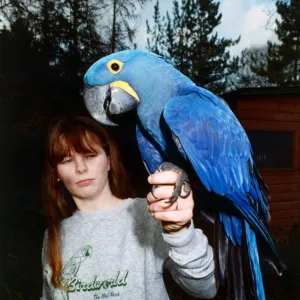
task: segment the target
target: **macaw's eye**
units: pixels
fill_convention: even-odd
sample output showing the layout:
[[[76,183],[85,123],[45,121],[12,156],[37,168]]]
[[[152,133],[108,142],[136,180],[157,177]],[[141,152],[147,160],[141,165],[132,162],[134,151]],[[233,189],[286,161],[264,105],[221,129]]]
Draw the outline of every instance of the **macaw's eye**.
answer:
[[[123,64],[122,62],[115,59],[114,59],[107,63],[107,65],[108,69],[112,72],[110,73],[117,74],[121,71]]]
[[[117,63],[113,63],[112,66],[111,66],[114,71],[118,71],[120,67]]]

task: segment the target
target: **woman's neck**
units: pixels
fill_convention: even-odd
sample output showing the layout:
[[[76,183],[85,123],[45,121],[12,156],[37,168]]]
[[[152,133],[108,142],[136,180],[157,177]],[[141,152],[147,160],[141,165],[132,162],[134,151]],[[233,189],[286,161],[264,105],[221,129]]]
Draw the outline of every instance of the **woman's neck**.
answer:
[[[80,211],[93,211],[97,210],[110,209],[116,207],[122,203],[122,200],[114,196],[108,185],[101,193],[101,194],[94,197],[89,198],[81,199],[74,197],[73,198],[75,203],[77,207]]]

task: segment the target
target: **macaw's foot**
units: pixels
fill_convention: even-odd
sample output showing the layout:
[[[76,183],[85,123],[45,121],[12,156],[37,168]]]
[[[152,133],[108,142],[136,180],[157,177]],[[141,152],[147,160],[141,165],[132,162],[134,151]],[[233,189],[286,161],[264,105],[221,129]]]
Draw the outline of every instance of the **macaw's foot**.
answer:
[[[173,171],[179,174],[178,178],[175,184],[174,190],[172,196],[172,198],[168,201],[165,203],[171,203],[176,202],[179,196],[182,198],[186,198],[190,195],[191,189],[191,185],[190,185],[187,173],[182,169],[175,165],[169,162],[163,162],[158,168],[159,173],[160,172],[165,171]],[[157,187],[155,186],[156,185],[152,186],[152,193],[154,196],[154,189]]]

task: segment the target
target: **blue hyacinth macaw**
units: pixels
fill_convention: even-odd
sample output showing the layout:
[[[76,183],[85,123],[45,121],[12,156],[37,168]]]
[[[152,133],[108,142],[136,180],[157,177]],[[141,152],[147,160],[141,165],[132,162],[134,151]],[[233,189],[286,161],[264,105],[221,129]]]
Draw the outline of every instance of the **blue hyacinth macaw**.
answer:
[[[136,110],[138,118],[136,132],[139,149],[143,160],[149,172],[152,173],[161,167],[164,162],[170,162],[187,171],[191,181],[198,180],[214,197],[201,197],[199,202],[203,203],[202,212],[215,223],[215,250],[217,277],[221,283],[227,280],[235,299],[265,299],[258,249],[259,245],[265,258],[280,274],[282,267],[278,253],[266,226],[269,219],[267,189],[256,169],[250,143],[245,132],[235,116],[225,102],[209,91],[196,85],[161,57],[152,53],[134,50],[128,50],[109,55],[99,60],[90,67],[84,77],[86,86],[84,95],[86,106],[93,117],[103,124],[116,125],[117,116]],[[179,181],[172,200],[176,200],[184,183]]]

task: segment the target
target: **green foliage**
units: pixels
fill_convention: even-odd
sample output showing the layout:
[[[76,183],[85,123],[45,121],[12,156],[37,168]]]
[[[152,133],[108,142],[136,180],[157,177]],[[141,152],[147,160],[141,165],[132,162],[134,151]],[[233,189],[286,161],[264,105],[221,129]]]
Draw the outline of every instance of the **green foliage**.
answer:
[[[237,70],[238,64],[238,57],[231,58],[229,52],[229,48],[235,45],[239,42],[239,38],[235,40],[219,38],[215,28],[221,23],[222,16],[219,12],[219,3],[212,0],[205,0],[201,1],[191,0],[182,0],[180,4],[178,0],[173,1],[173,10],[171,16],[168,11],[165,17],[161,17],[159,10],[159,1],[155,4],[153,17],[154,23],[152,29],[147,21],[147,33],[151,36],[148,39],[148,50],[162,55],[170,59],[178,69],[194,81],[198,85],[205,87],[216,92],[220,92],[225,90],[229,76]]]
[[[284,1],[276,1],[277,13],[281,16],[281,20],[276,20],[277,27],[276,32],[281,43],[282,44],[268,43],[268,51],[269,57],[267,70],[270,80],[275,83],[282,86],[300,86],[300,0],[291,0],[289,3]]]
[[[163,50],[161,47],[163,47],[163,38],[164,40],[163,27],[161,17],[159,9],[159,1],[157,0],[157,1],[154,7],[154,13],[153,18],[154,24],[152,28],[150,26],[148,20],[146,20],[147,32],[148,35],[151,34],[151,38],[147,37],[147,46],[148,50],[154,53],[158,54],[162,54]],[[167,12],[167,16],[169,16],[168,14]]]
[[[134,38],[138,27],[134,23],[139,17],[138,9],[143,7],[148,0],[104,0],[102,9],[105,13],[105,17],[108,17],[108,22],[105,26],[106,34],[108,38],[109,51],[113,53],[113,52],[128,49],[130,45],[136,48],[136,44],[134,44]]]
[[[68,0],[40,0],[34,1],[20,0],[17,5],[14,1],[7,7],[0,12],[10,26],[10,31],[13,37],[15,31],[14,27],[20,28],[19,23],[23,23],[24,35],[23,39],[20,33],[15,40],[23,40],[25,50],[21,45],[17,45],[15,52],[22,49],[26,55],[30,52],[33,56],[29,58],[19,54],[17,62],[10,63],[10,74],[18,74],[16,70],[21,67],[23,63],[32,65],[39,60],[38,69],[32,69],[32,72],[41,79],[42,73],[44,81],[51,80],[59,80],[60,77],[63,81],[71,82],[72,88],[79,92],[83,74],[91,63],[100,57],[107,54],[107,47],[97,32],[96,27],[96,14],[100,8],[90,3],[86,0],[78,0],[74,1]],[[7,78],[7,73],[1,69],[1,75]],[[26,51],[30,48],[35,48],[35,53],[32,51]],[[3,31],[1,35],[8,35]]]
[[[34,79],[38,78],[36,73],[37,69],[42,67],[37,43],[34,39],[33,33],[29,30],[29,22],[20,16],[11,23],[11,29],[9,30],[5,28],[0,31],[0,58],[1,62],[0,67],[0,74],[10,80],[22,80],[30,78]],[[20,50],[22,51],[22,55],[20,55]]]
[[[276,86],[300,86],[300,0],[282,1],[276,1],[277,12],[281,17],[275,21],[277,26],[275,30],[280,43],[268,42],[267,47],[267,53],[263,60],[258,64],[255,56],[249,62],[249,66],[254,73],[259,78],[263,78],[265,86],[271,85]]]
[[[254,47],[247,48],[243,50],[240,56],[239,64],[239,68],[237,72],[232,77],[232,88],[230,89],[235,89],[247,87],[265,87],[274,86],[274,84],[270,82],[266,76],[259,75],[257,71],[264,67],[268,60],[268,51],[267,46],[252,46]]]

